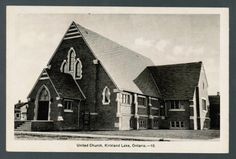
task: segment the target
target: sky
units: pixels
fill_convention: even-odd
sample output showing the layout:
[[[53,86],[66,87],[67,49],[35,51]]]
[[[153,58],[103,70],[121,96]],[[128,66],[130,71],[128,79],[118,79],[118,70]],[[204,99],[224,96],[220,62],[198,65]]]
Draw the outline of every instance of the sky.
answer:
[[[71,23],[73,21],[118,43],[145,56],[149,57],[156,65],[161,65],[201,61],[203,62],[209,86],[208,91],[210,95],[215,94],[219,89],[220,31],[220,19],[219,15],[196,15],[152,14],[147,15],[137,14],[49,14],[19,14],[16,16],[9,18],[7,28],[8,32],[7,39],[7,80],[8,86],[7,90],[10,95],[9,99],[14,104],[20,99],[25,102],[28,96],[43,68],[45,68],[47,64],[60,42],[65,32]]]

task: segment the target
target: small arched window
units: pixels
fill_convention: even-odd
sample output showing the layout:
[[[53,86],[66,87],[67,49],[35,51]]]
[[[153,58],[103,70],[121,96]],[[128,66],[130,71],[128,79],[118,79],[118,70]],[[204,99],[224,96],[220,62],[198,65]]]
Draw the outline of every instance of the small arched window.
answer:
[[[49,101],[49,94],[45,87],[43,88],[42,89],[39,95],[39,101]]]
[[[65,59],[61,65],[61,69],[60,67],[61,72],[66,73],[66,61]]]
[[[106,86],[104,89],[102,95],[103,93],[103,98],[102,102],[105,106],[106,105],[110,103],[110,91],[108,87]]]
[[[75,70],[75,78],[77,79],[81,79],[82,77],[82,64],[79,58],[76,59]]]
[[[69,63],[68,62],[69,66],[69,71],[74,71],[74,67],[76,54],[74,49],[72,48],[71,47],[68,53],[68,57]]]

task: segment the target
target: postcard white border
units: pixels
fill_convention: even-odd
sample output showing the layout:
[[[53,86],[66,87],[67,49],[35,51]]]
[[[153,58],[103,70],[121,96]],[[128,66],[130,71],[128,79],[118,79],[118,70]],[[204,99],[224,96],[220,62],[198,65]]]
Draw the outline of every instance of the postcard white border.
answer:
[[[32,152],[124,152],[131,153],[129,152],[142,153],[228,153],[229,149],[229,107],[225,107],[222,109],[223,104],[229,106],[229,8],[179,8],[161,7],[163,8],[155,7],[59,7],[37,6],[7,6],[7,52],[10,46],[8,36],[9,32],[8,31],[9,25],[14,15],[22,13],[27,14],[34,14],[38,13],[43,14],[51,13],[58,14],[70,14],[74,13],[79,14],[83,13],[104,14],[219,14],[220,16],[220,81],[221,103],[221,119],[220,141],[210,141],[212,142],[201,141],[161,142],[127,141],[102,141],[103,144],[107,143],[132,144],[143,144],[148,143],[155,144],[155,148],[125,148],[127,147],[119,148],[79,147],[75,147],[79,143],[100,144],[100,141],[40,141],[14,140],[14,107],[9,105],[8,104],[8,99],[6,99],[7,106],[6,113],[6,150],[9,151]],[[9,92],[7,90],[7,97],[9,96]],[[7,81],[7,87],[9,86]]]

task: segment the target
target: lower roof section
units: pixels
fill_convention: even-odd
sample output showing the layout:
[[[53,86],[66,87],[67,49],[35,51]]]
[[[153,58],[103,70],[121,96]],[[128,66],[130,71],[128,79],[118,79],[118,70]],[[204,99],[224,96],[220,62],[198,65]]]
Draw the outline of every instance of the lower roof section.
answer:
[[[71,99],[84,100],[85,98],[85,97],[82,91],[79,86],[70,74],[63,73],[59,72],[52,71],[49,69],[45,69],[49,77],[57,92],[61,98],[67,98]]]

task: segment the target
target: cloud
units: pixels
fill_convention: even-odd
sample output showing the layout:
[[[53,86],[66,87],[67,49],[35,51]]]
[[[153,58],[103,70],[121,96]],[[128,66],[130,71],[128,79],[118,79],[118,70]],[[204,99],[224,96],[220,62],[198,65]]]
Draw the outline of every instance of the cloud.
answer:
[[[157,40],[151,40],[145,39],[142,37],[138,37],[140,38],[136,38],[134,42],[135,46],[141,48],[150,48],[158,50],[160,52],[166,51],[165,50],[170,43],[170,41],[166,40],[161,40],[155,41]]]
[[[157,50],[163,52],[166,48],[167,46],[170,42],[166,40],[160,40],[156,42],[155,47]]]
[[[186,52],[197,55],[203,55],[205,50],[204,51],[204,47],[200,47],[198,48],[190,46],[190,48],[189,46],[186,50]]]
[[[176,55],[183,55],[184,53],[184,47],[179,45],[175,46],[173,48],[173,54]]]
[[[135,39],[135,43],[134,41],[135,45],[143,47],[152,47],[154,43],[154,41],[153,40],[149,40],[145,39],[142,37]]]
[[[197,48],[199,47],[187,46],[181,45],[177,45],[175,46],[174,46],[172,51],[173,55],[177,56],[188,57],[193,55],[195,56],[199,56],[203,55],[205,51],[204,47],[201,47]]]

